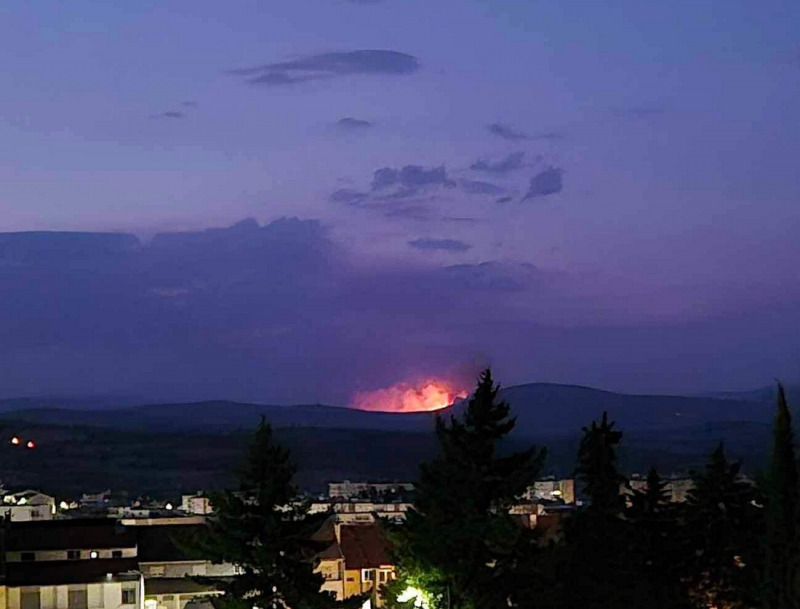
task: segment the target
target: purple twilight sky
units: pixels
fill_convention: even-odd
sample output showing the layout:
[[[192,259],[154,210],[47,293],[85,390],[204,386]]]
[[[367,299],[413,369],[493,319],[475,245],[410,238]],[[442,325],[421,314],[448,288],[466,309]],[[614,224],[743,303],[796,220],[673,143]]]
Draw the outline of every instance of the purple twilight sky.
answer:
[[[0,397],[27,394],[121,394],[163,399],[227,398],[281,403],[317,401],[348,404],[356,393],[437,376],[466,384],[479,365],[492,364],[504,384],[538,381],[577,383],[628,391],[681,392],[747,388],[800,377],[800,43],[800,3],[788,0],[678,0],[667,2],[572,0],[124,0],[5,0],[0,6],[0,37],[4,77],[0,108],[0,231],[125,232],[135,237],[0,234]]]

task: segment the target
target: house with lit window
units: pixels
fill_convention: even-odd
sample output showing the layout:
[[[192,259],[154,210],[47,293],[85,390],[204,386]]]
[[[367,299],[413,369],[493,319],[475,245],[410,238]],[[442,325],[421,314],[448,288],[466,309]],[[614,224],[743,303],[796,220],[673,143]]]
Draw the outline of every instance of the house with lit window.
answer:
[[[344,557],[338,544],[338,524],[336,516],[328,517],[318,531],[312,536],[312,540],[324,548],[317,556],[317,564],[316,571],[321,574],[324,579],[322,590],[331,594],[338,601],[345,600],[344,581]]]
[[[532,501],[555,501],[562,502],[566,504],[574,504],[576,501],[574,479],[561,479],[549,478],[535,481],[526,494],[525,499]]]
[[[143,609],[143,579],[139,571],[136,538],[133,533],[112,520],[94,519],[33,522],[5,522],[3,529],[5,592],[5,609]]]
[[[374,605],[379,607],[384,604],[380,588],[396,575],[389,556],[389,543],[378,524],[363,525],[341,525],[339,532],[339,545],[344,558],[345,592],[346,598],[361,594],[371,594]]]
[[[324,578],[323,590],[331,592],[338,601],[356,596],[369,595],[372,607],[381,607],[385,603],[381,593],[381,587],[396,576],[394,567],[389,556],[389,543],[376,521],[355,524],[341,522],[337,514],[330,517],[315,535],[314,540],[321,544],[328,543],[327,547],[318,556],[317,570]]]

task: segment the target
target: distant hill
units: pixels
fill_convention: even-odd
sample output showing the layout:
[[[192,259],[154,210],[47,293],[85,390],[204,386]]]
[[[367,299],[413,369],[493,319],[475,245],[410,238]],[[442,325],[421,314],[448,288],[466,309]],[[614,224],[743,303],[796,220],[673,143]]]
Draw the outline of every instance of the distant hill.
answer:
[[[40,408],[28,408],[0,413],[0,417],[5,422],[16,421],[32,424],[75,425],[137,430],[145,430],[156,428],[162,431],[231,431],[252,429],[264,415],[277,428],[298,427],[424,432],[433,430],[433,413],[393,413],[371,412],[321,405],[274,406],[221,401],[168,404],[156,404],[107,410],[91,410],[50,407]]]
[[[632,431],[678,429],[711,423],[738,422],[742,421],[761,422],[769,421],[773,413],[772,404],[762,402],[734,401],[705,397],[695,397],[660,395],[638,395],[614,393],[585,387],[542,383],[535,383],[510,387],[503,391],[503,397],[509,401],[516,416],[520,432],[530,437],[545,436],[555,433],[577,433],[583,427],[607,412],[620,428]]]
[[[263,414],[274,424],[280,441],[290,449],[299,469],[298,482],[306,489],[321,491],[330,479],[414,479],[420,463],[433,457],[438,449],[432,430],[436,413],[376,413],[322,405],[275,406],[217,401],[104,408],[99,402],[10,400],[0,402],[0,435],[35,439],[38,446],[33,452],[0,440],[0,478],[8,486],[34,486],[69,496],[107,487],[162,496],[199,489],[221,488],[233,483],[233,474],[254,427]],[[618,394],[584,387],[537,383],[506,388],[502,391],[517,417],[517,428],[504,445],[504,450],[519,449],[534,443],[548,448],[547,473],[567,476],[573,473],[581,428],[608,411],[624,434],[619,456],[623,471],[643,473],[652,465],[667,473],[699,469],[716,443],[723,439],[732,458],[742,458],[748,473],[762,468],[769,448],[770,426],[774,406],[771,400],[740,400],[699,397]],[[452,406],[449,412],[458,414],[466,406],[463,401]]]
[[[740,401],[763,402],[774,402],[776,395],[776,385],[771,385],[753,390],[736,392],[712,392],[700,395],[699,397],[710,397],[720,399]],[[784,388],[790,401],[796,396],[800,397],[800,385],[796,384],[785,384]]]
[[[0,399],[0,417],[2,413],[37,410],[74,410],[83,411],[112,410],[132,406],[142,402],[133,398],[117,396],[109,397],[77,397],[73,396],[65,397],[51,396],[53,397],[24,397],[4,399]]]
[[[372,430],[427,433],[433,429],[435,413],[396,413],[370,412],[324,405],[277,406],[218,401],[193,403],[157,404],[109,409],[71,407],[65,403],[20,404],[22,408],[12,409],[0,402],[0,416],[5,421],[147,430],[155,428],[164,431],[229,431],[253,428],[263,415],[276,427],[306,427],[322,429]],[[712,423],[750,422],[761,423],[770,421],[773,413],[771,402],[762,400],[737,400],[701,397],[619,394],[585,387],[542,383],[506,387],[501,394],[511,403],[517,422],[516,436],[532,438],[575,433],[607,411],[620,428],[632,431],[679,429]],[[458,413],[464,408],[465,401],[453,406],[449,412]]]

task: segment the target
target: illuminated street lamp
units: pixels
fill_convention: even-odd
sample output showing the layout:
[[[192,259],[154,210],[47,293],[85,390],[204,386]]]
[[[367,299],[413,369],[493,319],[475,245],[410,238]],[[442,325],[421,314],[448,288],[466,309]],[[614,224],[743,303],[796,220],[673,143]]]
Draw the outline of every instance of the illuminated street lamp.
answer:
[[[409,585],[397,598],[397,601],[401,603],[406,603],[413,600],[413,606],[417,609],[430,609],[430,599],[428,594],[418,588]]]

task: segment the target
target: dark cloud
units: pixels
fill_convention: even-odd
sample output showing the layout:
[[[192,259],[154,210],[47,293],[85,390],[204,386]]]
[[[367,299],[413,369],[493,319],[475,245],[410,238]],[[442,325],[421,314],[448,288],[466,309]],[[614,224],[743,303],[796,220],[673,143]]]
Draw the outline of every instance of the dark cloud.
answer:
[[[485,195],[498,195],[503,193],[507,190],[500,186],[488,182],[469,180],[460,180],[459,183],[460,187],[466,192],[470,194]]]
[[[533,198],[555,194],[562,191],[563,187],[563,170],[559,168],[549,167],[535,175],[531,180],[529,188],[526,194],[522,200],[523,201]]]
[[[522,291],[531,285],[539,282],[543,273],[534,265],[527,263],[506,263],[494,261],[489,261],[476,264],[462,264],[445,267],[439,274],[447,278],[447,283],[469,290],[485,290],[490,292],[517,291]]]
[[[433,250],[453,252],[467,252],[472,246],[464,241],[452,239],[443,239],[421,238],[407,242],[412,248],[423,250]]]
[[[525,156],[525,152],[521,151],[511,153],[497,162],[492,162],[482,159],[478,160],[470,166],[470,170],[496,174],[503,174],[523,167],[523,160]]]
[[[496,202],[500,204],[504,204],[513,201],[513,197],[507,196],[506,197],[502,197],[497,199]]]
[[[284,219],[262,226],[252,219],[224,229],[157,235],[149,244],[125,234],[57,233],[0,234],[0,287],[11,295],[0,308],[0,395],[137,395],[149,400],[233,399],[266,403],[346,403],[361,382],[383,387],[419,374],[428,377],[483,353],[509,382],[529,382],[531,368],[541,377],[574,382],[587,370],[600,370],[592,382],[639,388],[643,374],[647,382],[662,383],[664,351],[683,354],[667,362],[670,376],[687,374],[700,385],[742,381],[728,372],[708,381],[703,363],[723,353],[725,369],[749,370],[756,377],[768,378],[782,359],[789,361],[800,339],[800,329],[761,304],[748,314],[740,298],[725,299],[736,315],[718,315],[703,295],[654,292],[650,284],[638,292],[634,282],[548,271],[529,264],[490,261],[442,267],[399,260],[353,264],[355,257],[336,244],[320,222]],[[772,295],[797,320],[797,298],[786,302],[786,287]],[[767,362],[762,359],[778,330],[785,339]]]
[[[385,217],[391,218],[422,219],[429,220],[434,219],[436,215],[427,205],[436,195],[436,191],[442,188],[455,188],[458,184],[448,177],[446,168],[442,166],[428,168],[418,165],[408,165],[399,169],[388,167],[375,170],[369,192],[348,188],[337,189],[329,197],[333,203],[344,203],[354,207],[367,208],[382,212]]]
[[[341,128],[349,130],[362,130],[373,126],[373,123],[369,121],[361,119],[357,119],[352,117],[346,117],[339,120],[337,124]]]
[[[511,141],[521,141],[531,139],[528,135],[509,126],[499,123],[494,123],[487,126],[487,129],[493,134],[504,139]]]
[[[397,198],[403,198],[414,195],[427,188],[440,186],[447,188],[456,188],[456,182],[448,177],[444,165],[428,168],[418,165],[407,165],[400,169],[386,167],[378,169],[374,173],[372,184],[372,191],[381,191],[393,187],[399,188],[393,195]]]
[[[184,112],[176,111],[166,111],[152,116],[152,118],[159,118],[178,119],[182,119],[186,117],[186,115]]]
[[[415,56],[399,52],[384,50],[356,50],[358,51],[332,52],[307,56],[284,62],[276,62],[250,68],[231,70],[230,74],[247,77],[247,82],[255,84],[276,85],[285,85],[314,80],[347,76],[356,74],[377,75],[403,75],[415,72],[420,69],[420,62]]]
[[[337,203],[344,203],[352,205],[359,205],[364,203],[369,198],[369,194],[352,189],[339,189],[330,194],[330,201]]]
[[[515,129],[507,125],[499,123],[494,123],[486,126],[490,133],[509,141],[534,141],[538,140],[551,141],[563,139],[563,134],[556,131],[550,131],[538,133],[532,135]]]
[[[198,108],[198,103],[194,101],[182,101],[180,105],[184,107],[194,108]]]

